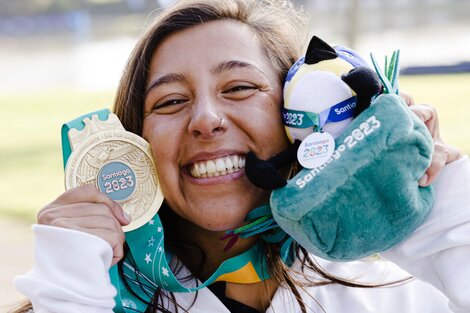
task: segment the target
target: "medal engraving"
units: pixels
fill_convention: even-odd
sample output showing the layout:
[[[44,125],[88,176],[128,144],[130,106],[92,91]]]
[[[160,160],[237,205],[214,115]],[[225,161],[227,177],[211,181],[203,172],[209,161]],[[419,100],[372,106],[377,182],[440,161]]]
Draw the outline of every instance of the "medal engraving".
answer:
[[[163,200],[151,151],[149,144],[142,138],[132,133],[125,131],[117,118],[114,114],[110,114],[107,121],[102,121],[95,115],[90,119],[84,119],[85,127],[81,132],[75,129],[69,130],[69,135],[72,152],[66,166],[65,184],[67,189],[87,184],[93,184],[102,192],[122,206],[125,212],[133,218],[131,224],[123,227],[123,231],[130,231],[143,225],[155,215]]]

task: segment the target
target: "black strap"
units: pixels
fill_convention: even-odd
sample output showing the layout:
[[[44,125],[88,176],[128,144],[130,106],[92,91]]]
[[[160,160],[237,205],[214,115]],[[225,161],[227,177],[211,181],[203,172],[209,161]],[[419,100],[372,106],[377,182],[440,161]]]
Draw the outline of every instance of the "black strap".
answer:
[[[210,285],[208,287],[226,307],[231,313],[261,313],[261,312],[249,306],[225,296],[225,291],[226,283],[221,281],[222,282],[217,282]]]

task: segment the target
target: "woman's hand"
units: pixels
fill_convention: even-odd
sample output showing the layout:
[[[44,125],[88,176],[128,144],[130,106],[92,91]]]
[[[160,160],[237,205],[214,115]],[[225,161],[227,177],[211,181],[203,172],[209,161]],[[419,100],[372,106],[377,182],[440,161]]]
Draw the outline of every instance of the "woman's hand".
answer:
[[[38,212],[38,224],[54,226],[82,231],[100,237],[110,244],[113,250],[113,265],[117,263],[123,256],[123,246],[125,239],[121,226],[129,224],[130,219],[118,204],[102,193],[97,188],[92,185],[85,185],[68,190]]]
[[[429,105],[423,104],[414,104],[413,98],[409,95],[401,92],[400,95],[411,109],[425,124],[430,132],[432,137],[434,140],[434,149],[431,163],[424,175],[419,181],[419,186],[427,186],[435,181],[445,164],[452,162],[462,157],[462,153],[457,149],[443,142],[439,130],[439,123],[437,113],[435,108]]]

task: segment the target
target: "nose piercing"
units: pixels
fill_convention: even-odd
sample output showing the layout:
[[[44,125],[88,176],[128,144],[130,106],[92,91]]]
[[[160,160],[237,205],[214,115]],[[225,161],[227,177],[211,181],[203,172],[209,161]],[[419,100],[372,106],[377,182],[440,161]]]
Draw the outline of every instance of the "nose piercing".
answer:
[[[218,128],[222,128],[225,122],[225,119],[224,118],[220,118],[220,124]]]

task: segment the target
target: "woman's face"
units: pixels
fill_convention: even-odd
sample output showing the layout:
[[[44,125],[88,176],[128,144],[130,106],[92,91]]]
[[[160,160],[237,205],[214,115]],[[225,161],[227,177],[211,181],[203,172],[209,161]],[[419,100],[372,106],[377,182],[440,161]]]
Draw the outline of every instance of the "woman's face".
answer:
[[[234,21],[215,21],[199,25],[170,35],[158,46],[152,57],[144,110],[146,115],[143,128],[143,137],[151,144],[163,193],[168,204],[179,215],[204,229],[216,231],[225,230],[241,225],[249,211],[268,200],[268,193],[252,185],[244,174],[244,162],[247,152],[252,151],[260,158],[266,159],[284,149],[288,143],[281,121],[280,111],[281,99],[281,87],[277,76],[254,32],[247,25]]]

